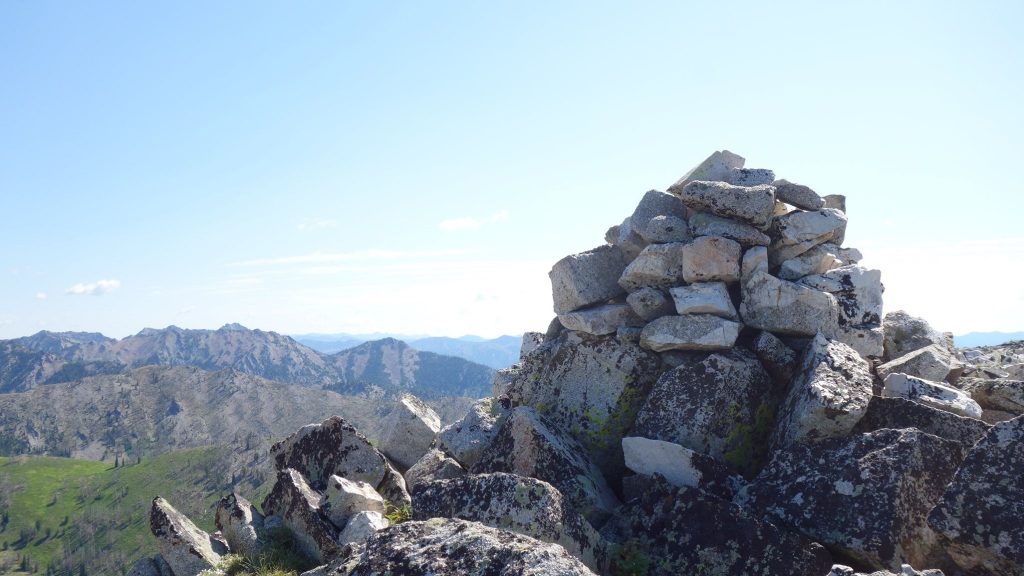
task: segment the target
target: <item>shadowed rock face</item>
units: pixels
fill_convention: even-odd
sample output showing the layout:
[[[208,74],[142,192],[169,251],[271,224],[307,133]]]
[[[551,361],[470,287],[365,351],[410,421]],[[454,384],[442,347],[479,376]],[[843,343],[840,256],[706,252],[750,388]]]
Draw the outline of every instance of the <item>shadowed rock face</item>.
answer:
[[[493,473],[432,482],[414,491],[414,519],[421,520],[437,517],[449,517],[480,522],[488,526],[513,531],[546,542],[560,544],[595,571],[603,572],[606,559],[606,544],[595,529],[572,508],[566,505],[560,492],[550,484],[536,479],[503,473]]]
[[[471,471],[475,474],[494,472],[504,472],[531,477],[548,482],[557,488],[569,504],[593,524],[600,525],[619,504],[617,499],[599,470],[587,457],[581,446],[570,438],[560,437],[553,427],[528,407],[518,407],[512,411],[494,440]]]
[[[340,551],[339,538],[340,531],[320,509],[321,495],[309,486],[301,473],[293,469],[286,469],[278,472],[278,477],[271,492],[263,501],[263,508],[266,513],[279,516],[295,536],[298,544],[307,555],[319,561],[323,561],[337,556]]]
[[[939,499],[963,457],[962,445],[912,429],[884,430],[838,438],[812,444],[798,444],[775,454],[768,466],[735,500],[740,505],[762,513],[771,521],[798,531],[861,563],[878,568],[898,570],[903,562],[916,566],[936,566],[946,562],[936,535],[926,524],[925,517]]]
[[[940,533],[949,547],[951,555],[963,566],[998,574],[1024,574],[1024,468],[1024,415],[1011,420],[997,424],[972,449],[939,503],[927,518],[930,526]]]
[[[821,546],[743,513],[738,507],[693,488],[675,487],[659,478],[647,485],[640,497],[624,504],[605,533],[612,533],[618,540],[636,548],[629,556],[649,558],[648,574],[669,576],[692,574],[755,574],[768,576],[825,575],[831,565],[830,555]],[[628,560],[622,557],[620,548],[620,556],[611,560],[613,567]]]
[[[330,573],[347,576],[373,576],[385,574],[412,576],[593,576],[593,572],[558,545],[545,543],[529,537],[463,520],[435,518],[427,521],[410,521],[381,531],[371,537],[362,553],[339,565]]]

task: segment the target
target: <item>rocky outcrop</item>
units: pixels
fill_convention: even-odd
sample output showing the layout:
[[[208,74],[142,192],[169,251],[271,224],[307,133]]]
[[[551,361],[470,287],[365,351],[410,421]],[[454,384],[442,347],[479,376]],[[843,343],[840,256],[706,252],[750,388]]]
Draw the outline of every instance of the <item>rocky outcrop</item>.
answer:
[[[752,353],[738,350],[722,354],[697,355],[681,365],[664,373],[651,391],[637,416],[631,435],[678,444],[748,472],[755,472],[767,450],[767,442],[778,404],[779,395],[771,378]]]
[[[593,572],[559,545],[547,543],[519,534],[486,526],[480,523],[448,518],[434,518],[429,520],[407,522],[377,533],[370,538],[361,552],[332,566],[331,574],[342,576],[372,576],[386,574],[413,576],[593,576]]]
[[[438,449],[432,449],[426,454],[412,467],[405,473],[404,477],[408,491],[414,493],[417,486],[438,480],[443,480],[455,478],[465,475],[466,471],[458,462]]]
[[[229,549],[234,553],[252,556],[258,553],[263,545],[259,534],[264,524],[264,516],[252,506],[250,502],[235,492],[222,498],[218,503],[215,515],[216,526],[228,544]]]
[[[868,364],[852,348],[837,342],[830,342],[819,333],[804,351],[799,367],[780,410],[773,438],[773,446],[784,447],[798,442],[844,436],[850,432],[865,412],[871,397],[872,383]]]
[[[437,481],[424,485],[415,492],[414,520],[423,520],[436,517],[446,517],[474,521],[496,528],[513,531],[546,542],[558,544],[598,573],[606,571],[607,547],[603,539],[591,525],[571,507],[566,504],[560,492],[550,484],[533,478],[503,473],[469,475],[458,479]]]
[[[452,456],[464,468],[472,467],[479,459],[483,452],[497,434],[504,419],[508,412],[508,403],[492,397],[478,400],[462,419],[444,428],[437,437],[439,447]],[[512,381],[519,376],[513,373]]]
[[[854,429],[856,433],[870,432],[881,429],[914,428],[926,433],[957,442],[962,446],[965,452],[988,433],[990,426],[978,419],[962,416],[903,398],[892,398],[873,396],[870,401],[867,410]]]
[[[756,574],[768,576],[781,576],[827,574],[832,559],[822,546],[743,513],[738,507],[693,488],[675,487],[662,480],[656,480],[636,499],[624,504],[609,527],[604,531],[621,544],[612,551],[612,573],[669,576],[689,574]]]
[[[1024,416],[994,425],[986,436],[973,447],[938,503],[928,517],[928,524],[940,534],[949,552],[961,567],[986,573],[1016,575],[1024,574],[1024,497]]]
[[[197,527],[194,523],[171,506],[167,501],[157,496],[153,501],[150,514],[150,527],[152,534],[156,537],[161,557],[171,569],[175,576],[194,576],[206,569],[215,567],[227,552],[227,548],[219,541]]]
[[[330,521],[325,511],[321,509],[322,495],[312,488],[302,473],[294,469],[287,468],[278,472],[277,479],[272,490],[263,501],[262,507],[265,513],[279,516],[285,525],[295,536],[297,543],[304,553],[314,559],[320,561],[336,556],[340,550],[338,539],[340,529]]]
[[[394,407],[388,419],[380,445],[380,450],[402,469],[408,469],[428,451],[433,443],[435,436],[441,427],[441,421],[438,415],[420,399],[410,394],[403,394]]]
[[[967,393],[939,383],[899,373],[890,373],[885,378],[881,396],[886,397],[893,397],[906,398],[938,409],[973,418],[980,418],[982,414],[982,408]]]
[[[612,513],[619,503],[601,472],[586,456],[586,451],[570,438],[561,436],[529,407],[514,408],[494,440],[471,471],[475,474],[494,472],[506,472],[542,480],[556,487],[570,505],[593,523],[599,525]]]
[[[963,457],[962,445],[911,429],[897,430],[885,429],[816,443],[801,443],[776,453],[766,468],[736,499],[738,504],[761,512],[771,521],[798,531],[861,563],[879,569],[900,569],[902,562],[917,566],[936,566],[945,562],[944,553],[936,535],[925,521],[929,512],[939,500]]]
[[[386,460],[362,434],[340,417],[332,417],[319,424],[312,424],[305,426],[284,440],[275,444],[271,449],[271,455],[278,470],[293,469],[299,471],[315,489],[321,490],[325,488],[330,477],[335,475],[353,480],[359,480],[378,488],[381,484],[387,471]]]

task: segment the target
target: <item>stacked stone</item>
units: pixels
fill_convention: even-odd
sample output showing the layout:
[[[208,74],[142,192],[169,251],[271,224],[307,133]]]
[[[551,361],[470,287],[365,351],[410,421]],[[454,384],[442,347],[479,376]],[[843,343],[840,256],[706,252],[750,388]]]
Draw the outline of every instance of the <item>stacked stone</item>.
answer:
[[[729,350],[746,327],[786,336],[811,337],[818,333],[853,347],[864,357],[883,356],[881,318],[883,289],[879,271],[859,266],[860,252],[843,246],[846,228],[845,199],[840,196],[822,197],[809,187],[777,179],[771,170],[744,168],[744,158],[727,151],[716,152],[668,188],[668,193],[651,190],[644,195],[632,215],[606,233],[606,245],[561,259],[551,270],[554,306],[560,324],[567,329],[596,335],[617,334],[619,338],[637,340],[644,348],[658,352],[681,350]]]

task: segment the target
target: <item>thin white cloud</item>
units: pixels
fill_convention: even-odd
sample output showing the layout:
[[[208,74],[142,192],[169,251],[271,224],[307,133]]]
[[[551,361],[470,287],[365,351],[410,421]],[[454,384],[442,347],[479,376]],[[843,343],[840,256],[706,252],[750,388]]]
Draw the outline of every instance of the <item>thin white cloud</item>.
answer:
[[[473,250],[458,249],[430,251],[414,251],[376,250],[324,253],[318,252],[310,254],[261,259],[256,259],[231,263],[230,266],[253,267],[290,265],[301,264],[327,264],[356,261],[376,261],[391,260],[436,258],[465,255],[474,252]]]
[[[487,224],[495,222],[507,220],[509,216],[509,212],[504,209],[485,218],[465,217],[447,219],[440,222],[438,226],[441,230],[450,231],[474,230],[480,228]]]
[[[114,279],[105,279],[90,283],[78,283],[65,290],[65,294],[76,295],[101,295],[117,289],[121,286],[121,281]]]
[[[310,231],[328,228],[333,228],[337,226],[337,221],[317,218],[312,218],[301,221],[297,226],[297,229],[301,231]]]
[[[46,300],[48,297],[47,293],[45,292],[40,291],[35,294],[35,298],[38,300]]]

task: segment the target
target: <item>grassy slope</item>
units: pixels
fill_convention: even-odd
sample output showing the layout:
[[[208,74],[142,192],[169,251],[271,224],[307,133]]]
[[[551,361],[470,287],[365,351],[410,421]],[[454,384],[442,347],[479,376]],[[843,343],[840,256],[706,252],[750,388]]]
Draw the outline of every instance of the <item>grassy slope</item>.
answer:
[[[219,496],[228,490],[217,473],[217,466],[223,453],[217,448],[198,448],[173,452],[114,469],[108,463],[47,457],[0,458],[0,511],[7,496],[9,519],[0,536],[0,568],[0,574],[16,573],[18,559],[26,553],[43,574],[49,565],[64,574],[79,574],[80,565],[84,565],[87,574],[122,574],[135,559],[156,553],[155,541],[149,533],[148,516],[152,497],[162,495],[204,529],[212,532],[214,505]],[[259,494],[252,493],[255,502]]]

